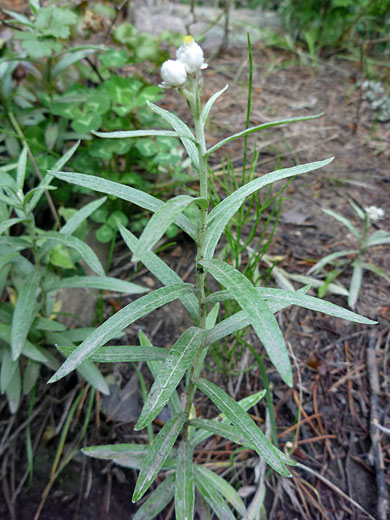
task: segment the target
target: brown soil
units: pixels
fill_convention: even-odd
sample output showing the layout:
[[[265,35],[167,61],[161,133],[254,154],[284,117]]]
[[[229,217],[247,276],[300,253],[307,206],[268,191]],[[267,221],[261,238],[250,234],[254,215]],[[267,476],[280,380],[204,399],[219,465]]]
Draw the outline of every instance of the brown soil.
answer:
[[[297,446],[292,457],[318,475],[314,475],[303,468],[293,468],[293,479],[285,480],[274,474],[266,479],[268,519],[362,519],[370,518],[350,501],[356,501],[376,519],[378,496],[369,422],[373,392],[368,380],[366,358],[369,342],[376,347],[380,381],[379,422],[389,429],[389,365],[390,287],[386,280],[366,271],[356,311],[379,322],[376,327],[361,326],[302,309],[291,308],[280,313],[278,319],[293,353],[295,380],[294,389],[288,389],[268,364],[268,376],[273,383],[274,401],[281,447],[296,437],[285,431],[298,420]],[[324,206],[351,219],[358,226],[359,222],[346,199],[351,198],[363,207],[374,205],[385,210],[387,218],[378,222],[376,228],[389,230],[390,197],[389,145],[390,131],[388,126],[373,123],[375,115],[363,101],[358,119],[359,90],[356,86],[357,70],[347,62],[324,62],[318,70],[292,62],[292,55],[258,46],[254,50],[255,69],[251,125],[273,120],[325,112],[321,119],[285,126],[252,136],[248,144],[260,150],[259,174],[274,170],[276,165],[285,167],[335,156],[335,160],[328,167],[296,178],[288,187],[279,226],[267,254],[282,257],[278,265],[288,273],[305,274],[311,265],[330,252],[355,247],[354,239],[342,226],[321,211]],[[123,520],[134,516],[130,499],[135,475],[132,470],[116,467],[77,455],[53,487],[40,516],[41,520],[53,520],[77,518]],[[214,106],[212,122],[206,131],[209,144],[245,127],[247,66],[247,51],[233,50],[214,62],[205,73],[206,98],[229,82],[229,90]],[[15,503],[15,519],[32,519],[48,479],[59,435],[37,445],[33,483],[29,490],[24,486]],[[158,346],[171,345],[188,324],[179,304],[158,311],[128,331],[127,342],[136,341],[138,327],[150,332],[152,341]],[[263,388],[259,372],[251,354],[235,356],[243,373],[208,371],[208,377],[222,385],[237,399]],[[146,436],[132,431],[132,425],[109,422],[93,413],[84,445],[120,442],[146,442]],[[44,419],[48,426],[57,425],[77,381],[72,378],[67,386],[53,385],[40,400],[41,410],[31,423],[34,440]],[[25,431],[22,427],[3,463],[4,496],[10,499],[26,466],[25,449]],[[233,468],[226,474],[236,486],[248,492],[248,504],[256,489],[253,467],[257,462],[252,453],[242,452],[235,455]],[[165,250],[164,257],[188,281],[192,280],[194,252],[192,245],[180,236],[175,247]],[[236,448],[232,443],[214,439],[196,451],[198,462],[226,462]],[[225,152],[241,171],[242,141],[235,141],[214,160],[216,171],[220,171]],[[373,248],[366,259],[390,273],[389,246]],[[385,482],[389,483],[390,447],[387,434],[380,433],[381,451],[385,467]],[[184,113],[185,105],[170,91],[163,105]],[[197,407],[199,415],[212,416],[209,401],[200,398]],[[130,379],[131,368],[119,365],[114,372],[124,383]],[[251,410],[253,416],[261,425],[265,417],[264,403]],[[27,402],[15,419],[10,431],[15,431],[26,417]],[[346,308],[346,298],[328,293],[326,298]],[[158,286],[152,277],[141,271],[138,282]],[[5,503],[0,508],[0,519],[12,518]],[[249,330],[245,338],[257,349],[262,349]],[[10,420],[3,408],[1,428],[3,434]],[[117,263],[112,266],[124,277],[131,271]],[[342,273],[340,281],[348,287],[351,271]],[[174,518],[172,508],[168,508],[159,518]],[[81,418],[71,431],[70,438],[80,430]],[[223,349],[230,349],[233,342],[226,342]],[[125,250],[119,243],[117,254]],[[318,474],[334,485],[329,486]]]

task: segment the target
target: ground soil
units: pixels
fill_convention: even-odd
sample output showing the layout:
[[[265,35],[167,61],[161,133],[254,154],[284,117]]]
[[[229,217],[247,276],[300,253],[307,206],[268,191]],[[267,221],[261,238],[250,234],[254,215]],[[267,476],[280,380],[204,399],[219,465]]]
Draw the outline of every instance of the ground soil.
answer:
[[[297,419],[300,425],[293,458],[314,473],[302,467],[293,469],[293,479],[287,480],[274,475],[267,478],[266,508],[270,519],[365,519],[370,517],[350,501],[355,499],[373,518],[378,518],[377,506],[379,499],[369,423],[373,391],[368,379],[366,357],[369,344],[376,347],[379,378],[379,422],[389,429],[389,402],[385,400],[389,392],[390,290],[389,282],[366,271],[356,311],[379,322],[375,327],[361,326],[302,309],[290,308],[279,314],[278,319],[293,354],[295,389],[287,389],[269,364],[266,368],[273,387],[279,439],[282,447],[296,437],[286,432]],[[335,156],[335,160],[326,168],[296,178],[287,188],[279,225],[268,251],[269,256],[280,257],[277,266],[292,274],[306,274],[311,265],[330,252],[356,247],[354,238],[344,227],[322,212],[321,208],[331,209],[349,218],[358,226],[359,221],[347,200],[351,198],[362,207],[374,205],[384,209],[386,217],[373,227],[389,231],[390,195],[389,147],[390,127],[375,122],[375,114],[364,100],[359,109],[358,67],[346,61],[336,60],[321,63],[316,69],[299,61],[296,56],[257,44],[254,48],[254,71],[251,125],[284,118],[310,115],[324,111],[322,119],[285,126],[253,136],[248,145],[261,151],[257,175],[274,169]],[[54,485],[42,510],[40,520],[97,519],[130,520],[134,514],[130,499],[135,475],[134,471],[77,455]],[[246,50],[235,49],[212,61],[205,75],[205,99],[228,83],[230,89],[214,106],[212,122],[207,129],[207,139],[210,144],[245,127],[248,63]],[[16,520],[32,519],[48,479],[59,436],[45,440],[37,441],[33,483],[29,489],[24,485],[14,505]],[[161,309],[126,332],[129,344],[137,340],[137,328],[141,326],[157,346],[171,345],[188,324],[179,304]],[[236,357],[243,374],[230,371],[218,373],[211,359],[208,375],[238,399],[263,388],[252,354],[244,354]],[[13,446],[2,463],[8,475],[3,481],[3,496],[10,500],[25,469],[25,409],[19,412],[10,431],[15,433]],[[58,422],[77,382],[74,377],[60,388],[51,387],[39,400],[39,410],[31,425],[34,440],[45,420],[44,433]],[[133,425],[112,421],[94,413],[83,445],[122,442],[146,442],[146,436],[132,430]],[[257,462],[252,453],[242,452],[234,457],[235,465],[226,475],[246,492],[248,504],[256,489],[253,467]],[[164,252],[164,257],[188,282],[193,279],[194,248],[183,236],[178,236],[175,245]],[[214,439],[196,451],[198,462],[226,462],[236,448],[233,444]],[[242,142],[236,141],[213,159],[216,172],[220,172],[227,152],[238,173],[242,167]],[[390,273],[389,246],[372,248],[366,259]],[[387,434],[380,433],[386,485],[389,481],[390,447]],[[162,105],[184,115],[185,105],[170,91]],[[115,379],[124,385],[131,379],[131,368],[120,365],[114,369]],[[127,258],[112,264],[118,276],[126,277],[132,272]],[[197,412],[207,418],[214,412],[205,398],[197,403]],[[136,280],[152,287],[159,285],[152,277],[141,270]],[[266,416],[263,404],[250,411],[260,425]],[[106,313],[126,304],[126,299],[107,300]],[[344,296],[327,293],[326,298],[346,308],[347,302]],[[0,507],[0,520],[12,518],[5,501]],[[10,420],[3,407],[1,427],[4,434]],[[350,281],[351,271],[346,269],[339,280],[347,287]],[[249,330],[246,338],[257,349],[262,349]],[[165,520],[174,517],[171,506],[159,517]],[[120,242],[115,256],[119,259],[125,249]],[[71,430],[70,438],[80,430],[80,420]],[[227,342],[224,348],[230,349],[233,344]],[[276,286],[272,277],[268,285]],[[303,286],[293,281],[295,288]]]

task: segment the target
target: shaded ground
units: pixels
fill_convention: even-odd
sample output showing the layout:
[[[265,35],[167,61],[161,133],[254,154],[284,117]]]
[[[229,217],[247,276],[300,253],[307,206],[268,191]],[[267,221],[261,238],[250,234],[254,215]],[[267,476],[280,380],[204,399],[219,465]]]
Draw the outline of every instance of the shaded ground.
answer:
[[[297,441],[293,457],[315,474],[303,468],[293,469],[293,479],[288,480],[272,475],[266,479],[268,518],[287,519],[295,518],[364,519],[369,517],[350,502],[354,499],[375,518],[378,498],[369,427],[370,403],[373,393],[368,380],[366,355],[369,342],[376,347],[380,381],[379,422],[389,429],[389,404],[386,400],[389,391],[390,287],[385,280],[366,272],[356,311],[380,322],[377,327],[360,326],[301,309],[291,308],[281,313],[278,318],[293,353],[295,386],[288,391],[269,365],[268,374],[274,386],[274,400],[280,444]],[[319,70],[297,64],[283,67],[283,62],[292,57],[282,52],[262,48],[258,44],[254,49],[255,73],[251,124],[326,111],[320,120],[281,127],[252,137],[250,144],[260,150],[259,174],[271,171],[278,165],[288,166],[335,156],[335,161],[325,169],[296,178],[288,188],[280,224],[268,252],[272,256],[283,256],[279,266],[289,273],[305,274],[312,264],[330,252],[354,247],[354,238],[321,211],[321,207],[330,208],[358,222],[346,199],[350,196],[363,207],[373,205],[383,208],[388,216],[390,212],[389,127],[374,123],[372,110],[363,103],[358,124],[356,118],[359,92],[356,88],[356,70],[346,62],[323,64]],[[40,516],[41,520],[81,518],[122,520],[133,516],[130,500],[135,474],[130,470],[96,462],[77,455],[53,487]],[[207,137],[209,144],[245,127],[247,63],[246,51],[233,50],[212,63],[205,75],[206,98],[229,82],[229,92],[216,103]],[[59,435],[38,443],[33,484],[30,490],[23,487],[15,506],[17,520],[32,519],[48,478]],[[3,407],[1,428],[4,436],[14,445],[3,460],[3,471],[7,470],[7,478],[3,480],[3,494],[10,499],[26,466],[24,453],[25,431],[22,422],[27,410],[20,410],[8,433],[9,418]],[[66,387],[52,386],[39,401],[38,411],[31,424],[33,439],[58,423],[77,382],[71,378]],[[250,353],[237,356],[242,375],[209,371],[208,376],[227,388],[237,400],[262,388],[261,377]],[[151,339],[157,345],[171,345],[187,322],[178,304],[161,309],[136,325],[152,332]],[[145,434],[131,431],[133,425],[106,421],[105,416],[93,413],[84,444],[147,441]],[[253,468],[258,462],[249,451],[242,451],[234,457],[234,466],[225,470],[224,475],[245,492],[249,504],[257,487]],[[163,254],[187,281],[193,276],[193,247],[180,236],[177,245]],[[195,451],[198,461],[212,464],[229,460],[236,448],[231,442],[214,439]],[[227,150],[234,165],[241,171],[242,143],[237,141],[214,160],[217,172]],[[375,247],[368,259],[390,272],[389,247]],[[129,366],[118,366],[114,372],[123,387],[132,376]],[[384,432],[381,436],[383,461],[387,469],[390,456],[389,437]],[[165,107],[184,111],[184,106],[171,91],[164,102]],[[130,272],[127,258],[113,265],[116,275],[126,277]],[[197,403],[198,414],[210,418],[214,412],[205,398]],[[260,403],[250,413],[261,424],[266,416],[264,404]],[[328,294],[326,298],[343,306],[347,306],[345,297]],[[138,281],[151,285],[157,282],[141,271]],[[0,520],[11,518],[4,502],[0,507]],[[137,328],[127,331],[129,344],[136,340]],[[246,337],[257,350],[261,348],[249,330]],[[378,228],[390,230],[388,218],[378,222]],[[174,517],[171,507],[159,517],[165,520]],[[81,427],[80,418],[70,431],[74,437]],[[351,273],[347,270],[340,280],[347,285]],[[117,258],[124,252],[124,246],[118,243]],[[125,300],[119,300],[108,304],[124,306]],[[231,341],[223,346],[228,350],[233,346]]]

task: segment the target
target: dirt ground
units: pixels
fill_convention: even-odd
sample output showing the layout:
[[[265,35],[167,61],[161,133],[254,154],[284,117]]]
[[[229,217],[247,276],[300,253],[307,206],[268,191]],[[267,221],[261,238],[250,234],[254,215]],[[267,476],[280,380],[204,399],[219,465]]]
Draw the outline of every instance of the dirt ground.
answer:
[[[390,288],[388,281],[366,271],[356,311],[379,322],[370,328],[294,307],[279,313],[278,319],[292,352],[295,380],[294,389],[287,389],[269,364],[266,369],[272,383],[280,447],[296,440],[296,449],[291,456],[302,465],[292,469],[293,479],[284,479],[274,474],[267,475],[265,505],[269,519],[327,519],[336,520],[378,518],[377,506],[380,501],[377,480],[383,478],[385,487],[390,481],[389,406]],[[280,221],[268,252],[271,257],[279,256],[278,266],[288,273],[305,275],[314,263],[330,252],[355,247],[354,237],[344,227],[322,212],[321,208],[331,209],[351,219],[358,227],[359,221],[346,199],[351,198],[362,207],[374,205],[384,209],[386,217],[375,224],[375,228],[389,230],[390,198],[389,144],[390,126],[375,122],[375,114],[365,101],[359,106],[358,68],[346,61],[321,62],[318,71],[282,51],[267,49],[258,44],[254,48],[254,74],[251,125],[284,118],[310,115],[324,111],[323,118],[281,127],[250,137],[249,146],[260,150],[258,174],[266,173],[281,165],[285,167],[335,156],[335,160],[326,168],[297,177],[287,188]],[[134,512],[131,497],[136,472],[90,459],[77,454],[53,487],[40,514],[40,520],[96,519],[115,520],[132,519]],[[205,98],[229,83],[229,91],[216,103],[206,137],[209,144],[245,127],[248,63],[246,50],[231,50],[212,62],[205,74]],[[216,463],[229,460],[234,452],[234,465],[223,472],[250,503],[257,488],[254,469],[257,459],[248,451],[236,452],[236,445],[214,438],[195,452],[198,462]],[[1,414],[0,432],[14,443],[3,459],[3,497],[11,502],[21,476],[26,470],[24,409],[12,420],[3,406]],[[36,445],[35,473],[31,487],[23,486],[14,503],[15,520],[33,519],[48,478],[59,435]],[[129,344],[137,338],[138,326],[147,332],[156,345],[171,345],[188,324],[179,304],[161,309],[126,332]],[[250,352],[236,357],[242,374],[232,371],[220,374],[210,361],[207,375],[239,399],[262,388],[259,371]],[[53,384],[40,398],[31,425],[34,440],[44,421],[46,430],[58,420],[77,382],[74,376],[62,387]],[[132,430],[134,423],[112,422],[94,412],[83,445],[122,442],[146,442],[146,436]],[[174,245],[162,254],[187,282],[193,278],[194,250],[190,242],[180,235]],[[370,416],[373,400],[377,399],[378,421],[388,431],[377,430],[384,471],[376,470],[370,434]],[[236,141],[213,160],[215,169],[220,172],[226,151],[239,172],[242,167],[242,142]],[[373,247],[367,259],[390,273],[389,246]],[[375,349],[379,381],[379,394],[370,384],[367,366],[368,347]],[[162,105],[183,114],[186,106],[170,91]],[[124,278],[131,273],[127,257],[113,263],[113,271]],[[132,373],[129,366],[118,366],[114,371],[124,387]],[[260,425],[266,418],[265,405],[261,403],[250,412]],[[199,398],[197,414],[207,417],[213,412],[207,400]],[[141,270],[136,281],[157,287],[154,278]],[[347,302],[344,296],[328,293],[325,298],[346,308]],[[0,508],[0,520],[9,519],[11,505],[4,501]],[[108,300],[107,312],[112,312],[110,305],[124,306],[127,299]],[[158,517],[164,520],[175,518],[171,506]],[[346,270],[339,280],[348,287],[352,271]],[[245,338],[257,349],[262,349],[249,330]],[[116,258],[123,256],[124,246],[118,243]],[[269,286],[277,286],[271,277]],[[303,285],[292,281],[296,289]],[[232,348],[228,340],[223,348]]]

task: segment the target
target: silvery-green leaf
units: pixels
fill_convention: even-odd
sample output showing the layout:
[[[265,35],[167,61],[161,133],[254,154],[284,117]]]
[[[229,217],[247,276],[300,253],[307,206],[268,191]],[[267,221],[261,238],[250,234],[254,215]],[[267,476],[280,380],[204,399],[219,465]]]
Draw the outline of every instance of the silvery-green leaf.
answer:
[[[41,279],[41,272],[35,269],[32,275],[28,282],[23,284],[21,287],[13,314],[11,330],[11,337],[12,359],[17,360],[21,353],[29,331],[34,315],[36,304],[36,299],[40,281]]]
[[[23,394],[25,395],[30,393],[37,381],[39,377],[41,364],[28,358],[24,372],[23,377]]]
[[[182,282],[180,276],[153,252],[151,251],[143,254],[140,260],[159,281],[165,285],[170,285],[180,283]],[[181,302],[187,310],[196,324],[199,318],[199,306],[198,301],[193,292],[180,297]],[[120,224],[119,230],[125,243],[134,254],[139,240],[128,230],[121,225]]]
[[[359,294],[362,281],[363,270],[362,263],[362,259],[358,256],[353,263],[353,271],[349,291],[348,304],[352,309],[355,307]],[[368,320],[368,322],[374,324],[371,320]]]
[[[81,186],[126,200],[143,208],[154,212],[158,210],[164,203],[158,199],[140,190],[98,177],[94,176],[71,172],[65,172],[49,170],[50,174],[64,181]],[[180,214],[174,222],[187,233],[191,238],[195,239],[197,234],[194,227],[187,217]]]
[[[353,224],[345,217],[331,210],[322,207],[322,211],[326,214],[334,218],[341,223],[358,239],[360,238],[360,234],[359,232]]]
[[[177,392],[178,391],[174,390],[171,395],[169,400],[167,404],[172,414],[176,414],[181,413],[183,409]],[[161,369],[162,364],[162,360],[147,360],[148,367],[152,374],[154,379],[156,379]],[[139,340],[141,346],[150,348],[154,348],[148,337],[147,337],[140,328],[139,333]],[[169,349],[164,349],[164,350],[168,356]]]
[[[352,254],[357,254],[359,251],[355,249],[351,249],[353,250],[344,250],[335,252],[325,256],[318,262],[309,269],[307,273],[308,275],[312,274],[316,274],[321,271],[322,268],[329,263],[331,263],[338,258]]]
[[[92,361],[86,360],[77,367],[78,372],[82,375],[85,380],[89,383],[97,390],[101,393],[105,395],[109,395],[109,389],[107,384],[104,378],[99,370]]]
[[[26,171],[27,152],[27,148],[25,147],[24,147],[19,157],[18,163],[17,166],[17,174],[16,181],[18,193],[20,200],[23,200],[23,189]]]
[[[149,447],[145,458],[142,464],[133,495],[132,499],[133,503],[137,501],[142,497],[153,482],[161,468],[165,460],[169,455],[173,446],[187,419],[186,413],[181,413],[168,420],[155,438],[153,442]]]
[[[194,513],[195,494],[194,479],[193,449],[189,441],[182,440],[179,446],[177,458],[177,466],[175,480],[175,514],[176,520],[192,520]]]
[[[312,116],[298,117],[292,118],[276,121],[264,123],[263,124],[248,128],[225,139],[224,139],[212,147],[207,151],[207,155],[209,156],[221,147],[230,142],[234,140],[239,138],[244,137],[252,133],[256,132],[277,126],[303,121],[307,121],[321,117],[324,113],[323,112]]]
[[[237,190],[227,197],[221,202],[210,212],[208,220],[209,223],[206,237],[205,254],[206,259],[212,258],[217,244],[227,224],[241,206],[247,197],[262,188],[279,180],[303,174],[323,167],[330,163],[333,159],[333,157],[327,160],[314,162],[274,171],[259,178],[255,179]]]
[[[12,176],[2,171],[0,171],[0,187],[3,186],[7,186],[12,189],[13,193],[17,191],[17,186],[15,181]]]
[[[96,52],[96,49],[86,49],[84,50],[80,50],[76,52],[67,54],[56,63],[51,72],[53,78],[68,67],[92,54]]]
[[[5,348],[3,351],[1,366],[0,377],[0,392],[3,393],[7,390],[12,380],[19,365],[19,360],[13,361],[12,359],[11,352],[9,348]]]
[[[188,138],[187,134],[175,131],[146,129],[146,130],[117,131],[113,132],[102,132],[92,131],[93,134],[99,137],[104,138],[117,138],[121,139],[126,138],[152,137],[165,137]],[[195,140],[194,136],[191,133],[191,139]]]
[[[266,394],[266,390],[262,390],[246,397],[241,400],[237,403],[245,412],[257,404]],[[205,430],[198,430],[195,434],[191,440],[192,445],[195,446],[210,437],[213,434],[209,431]],[[224,414],[220,414],[219,416],[212,419],[212,422],[216,422],[218,424],[227,424],[228,420]]]
[[[365,247],[369,247],[377,245],[381,245],[390,244],[390,233],[386,231],[382,230],[378,230],[371,235],[369,237],[365,243],[364,245]]]
[[[26,219],[20,218],[11,218],[4,221],[0,222],[0,234],[2,233],[14,225],[19,223],[25,220]]]
[[[183,211],[190,204],[198,199],[184,195],[179,195],[179,196],[172,198],[166,202],[154,213],[140,236],[137,247],[134,253],[134,260],[137,261],[142,259],[143,255],[151,251],[153,247],[164,234],[170,226]]]
[[[139,430],[145,427],[154,419],[167,403],[172,393],[176,388],[186,371],[190,366],[197,351],[200,347],[205,335],[205,331],[195,327],[191,327],[184,332],[169,351],[168,356],[162,364],[145,403],[140,416],[134,428],[135,430]]]
[[[76,349],[67,359],[56,373],[51,378],[48,382],[52,383],[60,379],[72,371],[94,352],[126,327],[138,319],[152,311],[169,302],[176,299],[184,293],[192,290],[192,285],[184,283],[158,289],[153,292],[139,298],[119,311],[100,326],[85,340]]]
[[[169,503],[174,496],[175,488],[175,475],[173,474],[167,476],[163,482],[151,493],[148,498],[135,514],[132,520],[149,520],[156,517]]]
[[[181,140],[195,168],[199,171],[199,155],[198,150],[195,144],[196,140],[193,134],[186,124],[174,114],[166,110],[159,107],[151,102],[147,101],[147,104],[151,110],[158,114],[163,118],[181,135],[185,135],[186,137],[181,137]]]
[[[60,232],[66,234],[71,235],[80,225],[84,221],[97,209],[107,200],[107,197],[101,197],[101,198],[91,202],[87,204],[75,213],[66,223],[62,228]]]
[[[6,391],[7,401],[8,399],[9,408],[11,413],[15,413],[18,407],[20,402],[21,392],[21,376],[20,369],[18,364],[15,371],[12,379]]]
[[[149,289],[126,281],[111,277],[91,276],[75,276],[75,277],[52,279],[43,283],[46,291],[58,290],[64,288],[78,288],[99,289],[113,292],[117,292],[127,294],[141,294],[149,291]]]
[[[213,307],[208,314],[206,318],[206,329],[210,330],[211,329],[215,326],[219,311],[219,303],[216,303]]]
[[[55,320],[42,317],[37,317],[34,321],[32,327],[37,330],[50,331],[58,332],[66,330],[66,326],[63,324]]]
[[[58,243],[63,244],[76,250],[80,254],[82,258],[94,272],[101,276],[105,275],[104,269],[95,253],[86,243],[71,235],[66,235],[60,232],[50,231],[52,232],[46,232],[37,238],[38,241],[45,240],[43,241],[48,241],[48,245],[45,244],[39,253],[43,256],[53,247]]]
[[[204,466],[196,465],[196,471],[202,475],[203,480],[205,484],[208,483],[208,486],[215,489],[215,491],[220,493],[227,501],[231,503],[233,507],[237,510],[239,514],[245,517],[247,512],[244,503],[242,499],[234,488],[226,480]]]
[[[257,453],[276,471],[285,476],[291,476],[284,464],[295,465],[294,461],[288,457],[274,446],[271,443],[255,423],[236,401],[235,401],[222,390],[214,384],[204,379],[201,379],[195,382],[196,386],[204,393],[208,396],[211,401],[224,413],[227,418],[255,448]]]
[[[189,423],[190,426],[196,427],[200,429],[205,430],[213,434],[230,440],[237,444],[244,445],[247,447],[256,451],[254,446],[234,427],[226,423],[213,420],[199,419],[192,419]]]
[[[228,89],[228,85],[225,86],[225,87],[217,92],[211,96],[207,102],[202,110],[201,115],[201,121],[203,126],[206,124],[210,111],[215,101]]]
[[[272,312],[250,281],[241,273],[226,263],[220,260],[214,259],[200,262],[221,285],[225,286],[230,293],[250,319],[250,322],[257,335],[264,346],[270,359],[286,384],[292,387],[292,370],[286,345],[278,324]]]
[[[85,455],[96,458],[106,460],[113,460],[119,465],[130,468],[139,469],[147,453],[148,446],[141,444],[116,444],[112,445],[94,446],[83,448],[81,450]]]
[[[288,275],[291,280],[304,284],[308,284],[314,288],[318,288],[322,286],[324,282],[313,277],[302,275],[289,273]],[[344,296],[348,296],[348,291],[343,285],[338,282],[337,284],[333,283],[329,284],[327,291],[336,294]]]
[[[34,194],[27,206],[27,213],[31,213],[34,209],[39,201],[45,189],[49,186],[51,182],[54,177],[49,173],[47,173],[41,182],[39,186],[41,189],[38,191],[34,192]],[[64,166],[73,155],[77,149],[81,141],[78,141],[54,164],[53,169],[56,170],[61,170]]]
[[[390,282],[390,278],[388,273],[378,266],[375,265],[375,264],[363,262],[362,264],[362,268],[372,272],[378,276],[383,277],[389,284]]]
[[[161,347],[148,347],[127,345],[123,346],[105,346],[98,349],[88,358],[88,361],[106,363],[117,363],[134,362],[158,360],[165,360],[168,354],[169,350]],[[77,347],[56,345],[56,348],[66,357],[70,356]]]
[[[210,486],[210,483],[199,470],[199,466],[195,464],[194,468],[195,480],[196,487],[202,496],[209,505],[219,520],[235,520],[235,517],[224,499],[224,497],[218,492],[214,486]]]

